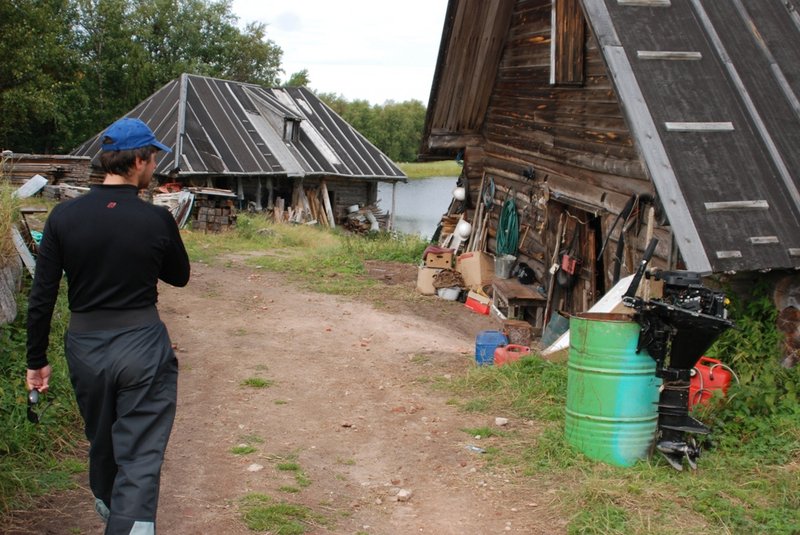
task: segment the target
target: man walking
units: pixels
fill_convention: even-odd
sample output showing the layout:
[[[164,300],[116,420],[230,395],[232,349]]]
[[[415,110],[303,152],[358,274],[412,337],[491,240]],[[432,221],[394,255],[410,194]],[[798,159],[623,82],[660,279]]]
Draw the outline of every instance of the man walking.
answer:
[[[51,370],[46,356],[51,320],[62,273],[66,273],[71,318],[65,338],[65,350],[72,382],[90,446],[90,485],[95,497],[97,512],[107,521],[105,535],[154,534],[161,467],[175,415],[178,366],[165,325],[161,322],[156,308],[158,279],[181,288],[189,282],[190,264],[175,221],[167,210],[139,200],[137,191],[148,186],[152,178],[158,150],[170,151],[140,119],[124,118],[113,123],[104,133],[100,163],[106,174],[103,184],[94,186],[87,195],[56,205],[45,224],[28,309],[27,388],[47,391]]]

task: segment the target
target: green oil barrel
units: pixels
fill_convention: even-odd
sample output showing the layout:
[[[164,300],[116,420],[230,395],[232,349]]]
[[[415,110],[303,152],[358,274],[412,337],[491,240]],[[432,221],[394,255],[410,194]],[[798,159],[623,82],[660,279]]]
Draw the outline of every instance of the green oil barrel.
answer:
[[[568,376],[565,436],[570,444],[590,458],[618,466],[630,466],[638,460],[647,457],[655,436],[657,421],[657,404],[661,380],[655,376],[655,362],[644,349],[637,355],[636,350],[640,327],[631,317],[623,314],[583,313],[570,318],[570,345],[568,357]]]

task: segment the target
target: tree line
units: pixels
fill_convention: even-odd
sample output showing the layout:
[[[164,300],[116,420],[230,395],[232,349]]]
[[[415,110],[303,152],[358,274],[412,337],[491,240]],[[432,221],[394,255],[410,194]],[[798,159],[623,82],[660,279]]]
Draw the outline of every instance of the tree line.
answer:
[[[67,153],[184,72],[268,86],[311,86],[307,69],[286,76],[281,66],[283,50],[267,36],[267,25],[255,21],[241,28],[228,0],[4,0],[0,5],[0,149],[36,153]],[[339,94],[319,94],[320,98],[394,161],[414,161],[419,147],[426,109],[420,101],[371,105],[366,101],[349,101]]]

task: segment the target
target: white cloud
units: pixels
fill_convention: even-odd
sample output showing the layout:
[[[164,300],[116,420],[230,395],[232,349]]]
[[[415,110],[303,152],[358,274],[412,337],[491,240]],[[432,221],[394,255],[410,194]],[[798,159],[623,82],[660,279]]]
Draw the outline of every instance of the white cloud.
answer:
[[[267,37],[282,48],[285,77],[304,69],[308,70],[312,88],[319,91],[340,94],[349,100],[364,99],[378,105],[388,100],[401,101],[416,99],[426,103],[428,99],[442,31],[447,0],[410,0],[397,4],[360,0],[325,1],[321,0],[233,0],[232,7],[242,25],[255,21],[267,24]]]

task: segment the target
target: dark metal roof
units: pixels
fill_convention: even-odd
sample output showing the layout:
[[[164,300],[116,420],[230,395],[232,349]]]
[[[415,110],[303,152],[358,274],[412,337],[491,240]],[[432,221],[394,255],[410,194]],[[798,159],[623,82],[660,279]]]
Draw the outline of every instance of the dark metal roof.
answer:
[[[718,1],[694,0],[583,0],[585,14],[597,37],[634,137],[678,239],[680,250],[690,269],[715,272],[800,267],[800,101],[800,19],[797,14],[798,0],[742,0]]]
[[[162,176],[196,176],[200,175],[227,176],[332,176],[383,181],[405,181],[406,177],[391,160],[306,88],[285,88],[267,89],[256,85],[185,74],[166,85],[125,115],[140,118],[150,126],[158,138],[173,149],[173,153],[160,153],[155,173]],[[74,150],[72,154],[95,158],[99,155],[102,131]],[[294,128],[295,135],[288,134]]]

